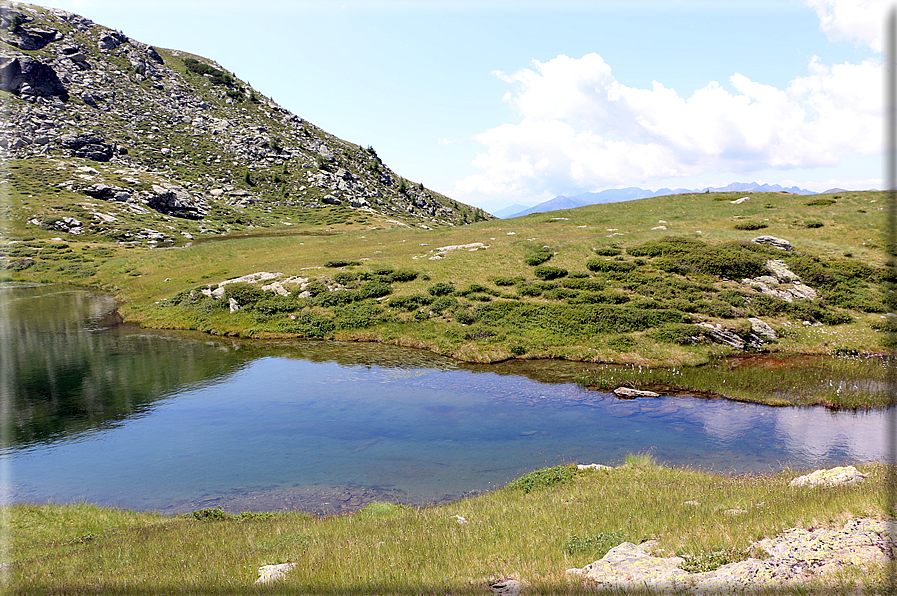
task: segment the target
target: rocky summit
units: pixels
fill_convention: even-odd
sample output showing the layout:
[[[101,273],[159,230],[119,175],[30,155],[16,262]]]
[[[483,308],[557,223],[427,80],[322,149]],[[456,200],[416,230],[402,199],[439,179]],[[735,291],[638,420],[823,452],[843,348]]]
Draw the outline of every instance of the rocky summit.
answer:
[[[221,234],[292,225],[438,228],[464,224],[492,217],[481,210],[459,203],[400,176],[383,163],[375,151],[337,138],[278,105],[214,61],[180,51],[155,48],[71,12],[15,3],[0,5],[0,96],[3,112],[0,128],[0,156],[7,165],[6,193],[11,203],[9,224],[13,227],[141,243],[179,242],[199,234]]]

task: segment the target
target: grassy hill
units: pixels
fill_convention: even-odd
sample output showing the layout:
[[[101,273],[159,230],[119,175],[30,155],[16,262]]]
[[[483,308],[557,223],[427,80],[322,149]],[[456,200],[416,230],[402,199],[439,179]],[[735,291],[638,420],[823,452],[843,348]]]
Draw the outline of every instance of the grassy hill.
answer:
[[[884,265],[880,234],[884,226],[884,192],[850,192],[813,197],[760,193],[737,205],[738,193],[713,193],[654,198],[440,229],[323,227],[310,224],[274,227],[263,234],[198,241],[180,248],[156,249],[67,236],[62,242],[43,230],[6,247],[8,278],[18,281],[67,281],[101,287],[120,297],[126,319],[157,327],[182,328],[250,337],[312,337],[385,342],[426,349],[469,361],[490,362],[513,358],[553,358],[637,364],[700,364],[720,355],[756,351],[850,355],[882,352],[889,320],[881,284],[890,275]],[[780,291],[796,285],[771,278],[768,261],[780,261],[817,295],[812,299],[769,294],[742,280],[761,278]],[[258,272],[280,273],[285,295],[259,289],[268,282],[217,284]],[[784,250],[751,241],[764,234],[790,241],[794,250]],[[775,339],[760,335],[748,319],[759,318],[774,330]],[[724,341],[733,336],[744,344],[737,348]],[[217,288],[220,299],[204,295]],[[231,298],[241,307],[232,313]]]

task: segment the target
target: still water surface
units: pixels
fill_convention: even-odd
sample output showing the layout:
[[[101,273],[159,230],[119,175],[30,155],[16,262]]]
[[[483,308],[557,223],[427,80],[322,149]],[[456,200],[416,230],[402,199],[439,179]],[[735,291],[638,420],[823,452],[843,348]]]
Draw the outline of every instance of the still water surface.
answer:
[[[11,463],[10,496],[16,500],[69,502],[82,499],[106,505],[171,512],[218,506],[231,510],[302,509],[324,513],[352,509],[374,499],[420,504],[439,501],[498,486],[527,471],[564,462],[619,464],[629,452],[651,451],[662,463],[740,473],[836,465],[883,459],[886,418],[881,412],[834,412],[821,408],[778,408],[686,397],[618,401],[612,394],[585,390],[568,379],[588,365],[567,363],[512,364],[497,367],[469,366],[423,352],[379,345],[326,342],[255,342],[114,326],[113,304],[106,297],[59,287],[0,289],[8,315],[4,376],[14,409],[2,458]]]

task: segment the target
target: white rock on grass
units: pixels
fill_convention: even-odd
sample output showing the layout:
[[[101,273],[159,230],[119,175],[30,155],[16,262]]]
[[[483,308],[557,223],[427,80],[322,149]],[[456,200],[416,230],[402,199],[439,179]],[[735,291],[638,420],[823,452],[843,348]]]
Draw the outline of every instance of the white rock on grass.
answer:
[[[852,466],[842,466],[829,469],[823,469],[817,470],[809,474],[794,478],[789,484],[789,486],[819,486],[817,485],[832,486],[849,485],[859,483],[864,481],[865,475]]]
[[[266,565],[258,568],[259,578],[254,582],[257,584],[264,584],[283,579],[289,571],[298,566],[298,563],[282,563],[284,564]]]

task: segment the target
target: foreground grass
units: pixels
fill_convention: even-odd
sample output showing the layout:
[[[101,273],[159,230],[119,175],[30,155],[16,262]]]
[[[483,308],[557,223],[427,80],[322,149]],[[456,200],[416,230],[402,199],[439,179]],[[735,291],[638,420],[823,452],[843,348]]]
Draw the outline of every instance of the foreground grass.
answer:
[[[796,488],[787,486],[796,470],[770,475],[733,477],[655,466],[648,456],[629,457],[627,465],[612,470],[565,472],[563,468],[539,471],[497,491],[442,506],[417,508],[378,503],[351,515],[319,519],[302,513],[277,514],[267,518],[200,520],[193,516],[170,517],[100,508],[90,505],[17,505],[3,510],[11,533],[11,565],[7,570],[11,594],[80,593],[145,594],[254,594],[277,593],[336,594],[484,594],[490,582],[510,575],[531,583],[533,592],[579,594],[590,590],[564,573],[567,568],[582,566],[601,556],[611,542],[657,540],[659,553],[707,559],[708,553],[725,553],[720,562],[745,558],[751,542],[789,528],[840,525],[847,519],[866,516],[884,517],[884,465],[860,466],[869,476],[864,484],[835,488]],[[253,586],[258,566],[284,562],[300,563],[281,584],[263,588]],[[860,578],[871,585],[883,580],[883,569]],[[738,516],[722,513],[731,508],[746,511]]]

